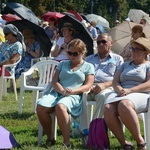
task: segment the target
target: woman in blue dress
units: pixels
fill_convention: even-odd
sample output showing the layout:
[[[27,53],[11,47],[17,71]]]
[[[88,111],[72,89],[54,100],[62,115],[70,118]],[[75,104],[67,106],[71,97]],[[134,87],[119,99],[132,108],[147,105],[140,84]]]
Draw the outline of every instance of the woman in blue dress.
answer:
[[[19,58],[21,54],[22,56],[23,51],[25,51],[25,47],[24,40],[22,33],[13,25],[11,24],[7,24],[3,29],[3,30],[5,37],[6,40],[5,43],[2,44],[0,50],[0,77],[2,73],[2,66],[7,64],[11,64],[15,63]],[[7,70],[5,70],[5,75],[10,76],[12,72],[12,68],[7,68]]]
[[[125,136],[122,129],[122,123],[128,128],[131,133],[137,144],[137,149],[140,150],[145,150],[145,146],[146,144],[141,134],[140,130],[140,126],[137,114],[142,112],[146,112],[147,111],[148,101],[150,89],[150,63],[147,59],[147,56],[150,52],[150,41],[145,38],[141,37],[139,38],[131,41],[131,52],[133,60],[134,61],[126,62],[120,66],[117,71],[114,78],[113,83],[114,92],[110,94],[107,98],[105,102],[104,112],[104,116],[106,123],[110,130],[111,130],[125,150],[133,150],[134,148],[132,144],[132,143],[126,141]]]
[[[69,114],[74,117],[78,117],[81,114],[82,110],[82,93],[88,91],[91,87],[93,85],[94,79],[94,69],[93,65],[89,63],[84,60],[84,56],[86,51],[86,45],[80,39],[76,39],[71,41],[68,45],[67,54],[70,60],[65,60],[59,63],[53,78],[52,83],[53,90],[47,95],[44,96],[38,100],[37,105],[37,113],[39,120],[45,131],[47,136],[47,140],[46,142],[47,146],[51,146],[55,143],[54,138],[53,136],[52,138],[52,121],[50,115],[52,113],[55,111],[56,117],[57,115],[58,125],[62,133],[63,138],[63,142],[66,147],[70,146],[70,119]]]

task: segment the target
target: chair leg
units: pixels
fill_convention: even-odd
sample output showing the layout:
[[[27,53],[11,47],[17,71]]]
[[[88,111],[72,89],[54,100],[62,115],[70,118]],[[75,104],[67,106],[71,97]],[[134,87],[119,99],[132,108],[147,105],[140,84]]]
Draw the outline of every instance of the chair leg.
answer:
[[[24,96],[24,90],[21,89],[20,92],[20,101],[19,110],[19,114],[22,114],[22,110],[24,97],[23,94]]]
[[[42,142],[43,130],[43,128],[40,122],[39,121],[38,128],[38,144],[39,146]]]
[[[18,100],[16,87],[16,83],[15,79],[12,79],[13,85],[15,96],[16,102]]]
[[[3,90],[3,80],[0,76],[0,86],[1,84],[0,93],[0,102],[2,100]]]
[[[3,96],[7,96],[7,79],[5,78],[3,78]]]
[[[36,108],[37,104],[36,103],[39,97],[39,91],[33,91],[33,110],[32,108],[33,112],[37,113],[36,112]]]

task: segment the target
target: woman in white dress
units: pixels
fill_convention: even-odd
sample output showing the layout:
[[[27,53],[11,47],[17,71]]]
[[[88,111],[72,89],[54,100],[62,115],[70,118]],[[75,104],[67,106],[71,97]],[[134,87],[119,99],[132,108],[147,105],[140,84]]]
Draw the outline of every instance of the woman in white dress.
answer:
[[[149,96],[150,88],[150,62],[148,61],[147,60],[147,56],[150,52],[150,41],[142,37],[141,37],[136,40],[132,40],[131,43],[131,52],[133,60],[134,61],[126,62],[119,67],[116,73],[113,82],[114,93],[113,91],[107,98],[105,102],[104,111],[104,116],[106,123],[110,130],[111,130],[125,150],[133,150],[134,148],[132,143],[126,141],[124,133],[123,133],[121,121],[128,128],[131,133],[137,144],[137,149],[140,150],[144,150],[146,144],[141,134],[140,129],[140,125],[138,120],[137,113],[139,113],[147,111],[147,105]]]

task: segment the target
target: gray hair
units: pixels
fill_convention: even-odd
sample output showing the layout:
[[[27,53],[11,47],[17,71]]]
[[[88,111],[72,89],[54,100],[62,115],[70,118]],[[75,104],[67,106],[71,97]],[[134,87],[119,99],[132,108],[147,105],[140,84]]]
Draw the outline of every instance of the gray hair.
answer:
[[[27,51],[26,50],[26,47],[24,42],[24,38],[22,34],[18,29],[17,27],[12,24],[8,24],[4,26],[3,30],[4,34],[6,34],[10,33],[17,37],[18,41],[21,43],[23,48],[23,52]]]
[[[108,33],[101,33],[103,34],[99,34],[97,38],[105,36],[107,36],[108,40],[112,41],[112,38],[110,34]]]

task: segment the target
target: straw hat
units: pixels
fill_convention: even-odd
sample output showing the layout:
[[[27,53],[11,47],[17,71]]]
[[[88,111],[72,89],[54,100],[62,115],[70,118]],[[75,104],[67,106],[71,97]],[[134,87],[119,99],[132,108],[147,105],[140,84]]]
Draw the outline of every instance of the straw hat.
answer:
[[[66,28],[68,28],[73,31],[75,31],[75,30],[72,24],[70,23],[64,23],[62,28],[61,31]]]
[[[34,38],[34,34],[33,34],[32,30],[28,29],[24,29],[26,30],[23,30],[23,35],[25,39],[30,38]]]
[[[139,37],[139,38],[135,40],[131,40],[131,44],[136,43],[140,45],[146,50],[147,50],[149,54],[150,52],[150,41],[148,39],[141,37]]]

